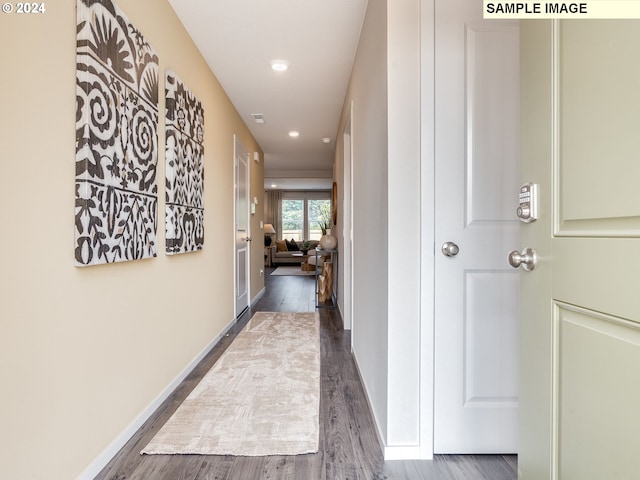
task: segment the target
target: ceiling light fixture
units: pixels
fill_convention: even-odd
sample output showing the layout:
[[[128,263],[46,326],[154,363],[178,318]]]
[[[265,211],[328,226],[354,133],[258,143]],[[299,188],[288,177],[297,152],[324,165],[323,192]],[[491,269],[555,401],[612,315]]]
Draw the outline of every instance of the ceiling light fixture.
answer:
[[[272,69],[276,71],[282,72],[287,70],[289,66],[289,62],[285,60],[272,60],[270,63]]]
[[[292,130],[294,131],[289,131],[288,135],[293,138],[296,138],[301,134],[297,131],[296,131]]]
[[[331,142],[331,138],[327,137],[323,137],[325,138],[322,138],[322,142],[326,144],[329,144]]]

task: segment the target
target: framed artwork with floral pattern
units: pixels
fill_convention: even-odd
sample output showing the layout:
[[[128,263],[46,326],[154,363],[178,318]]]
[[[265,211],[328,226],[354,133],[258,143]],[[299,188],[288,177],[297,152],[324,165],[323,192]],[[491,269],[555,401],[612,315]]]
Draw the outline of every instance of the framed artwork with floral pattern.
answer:
[[[178,76],[172,70],[167,70],[165,76],[166,144],[166,254],[186,253],[203,249],[204,241],[204,111],[202,105]]]
[[[145,40],[143,36],[111,0],[77,0],[76,146],[75,211],[75,260],[77,266],[84,266],[142,259],[156,256],[156,242],[158,191],[156,174],[158,154],[158,58],[154,50]]]

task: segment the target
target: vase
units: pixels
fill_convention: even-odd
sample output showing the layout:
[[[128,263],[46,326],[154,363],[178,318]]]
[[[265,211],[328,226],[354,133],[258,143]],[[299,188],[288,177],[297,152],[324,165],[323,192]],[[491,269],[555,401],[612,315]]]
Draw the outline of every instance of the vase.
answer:
[[[338,241],[336,236],[328,234],[324,234],[320,239],[319,244],[322,250],[332,250],[336,248],[337,246]]]

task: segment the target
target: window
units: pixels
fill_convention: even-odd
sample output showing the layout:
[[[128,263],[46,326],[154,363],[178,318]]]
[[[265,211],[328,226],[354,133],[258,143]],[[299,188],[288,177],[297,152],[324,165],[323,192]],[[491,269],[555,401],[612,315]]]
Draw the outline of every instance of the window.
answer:
[[[282,232],[281,239],[292,239],[299,241],[303,240],[304,228],[304,200],[288,199],[282,199]]]
[[[330,219],[330,215],[331,209],[330,200],[326,199],[311,199],[307,201],[307,217],[308,221],[307,226],[308,228],[307,239],[312,240],[320,240],[322,233],[320,226],[320,222],[327,221]]]
[[[320,227],[319,222],[323,220],[328,221],[330,218],[331,204],[330,197],[330,192],[284,192],[282,202],[282,233],[279,235],[280,239],[293,239],[297,241],[308,240],[319,240],[322,234]]]

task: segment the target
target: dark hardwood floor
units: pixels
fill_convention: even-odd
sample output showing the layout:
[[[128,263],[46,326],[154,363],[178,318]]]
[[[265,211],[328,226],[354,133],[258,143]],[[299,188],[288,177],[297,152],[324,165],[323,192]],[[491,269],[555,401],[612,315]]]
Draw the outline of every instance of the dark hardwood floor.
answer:
[[[298,456],[246,457],[190,455],[139,455],[140,451],[166,421],[233,340],[255,311],[290,311],[303,312],[315,310],[315,284],[313,276],[270,276],[272,269],[265,269],[266,294],[252,308],[244,314],[221,341],[143,426],[96,478],[98,480],[252,480],[256,479],[293,480],[381,480],[385,479],[428,480],[511,480],[517,478],[517,461],[515,456],[494,456],[484,455],[462,456],[437,456],[433,461],[384,461],[372,418],[350,351],[350,332],[343,330],[340,315],[336,309],[319,308],[321,325],[321,354],[320,444],[319,453]]]

